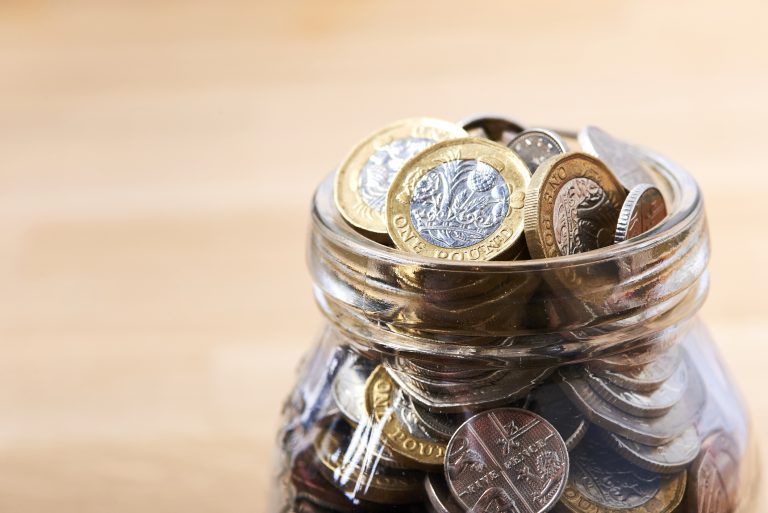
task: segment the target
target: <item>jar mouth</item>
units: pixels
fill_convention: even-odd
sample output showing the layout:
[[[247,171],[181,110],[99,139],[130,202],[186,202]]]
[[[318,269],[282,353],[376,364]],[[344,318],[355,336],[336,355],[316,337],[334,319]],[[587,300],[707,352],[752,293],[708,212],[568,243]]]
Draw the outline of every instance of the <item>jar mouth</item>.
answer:
[[[385,265],[418,266],[422,268],[468,273],[522,273],[544,271],[548,269],[592,265],[637,253],[641,253],[665,244],[685,230],[702,215],[703,203],[698,184],[688,172],[668,159],[648,149],[641,149],[651,165],[649,172],[656,187],[662,192],[668,207],[668,216],[658,225],[638,237],[619,243],[582,253],[572,255],[525,260],[457,261],[407,253],[378,243],[352,228],[342,218],[333,202],[333,172],[326,177],[315,192],[312,213],[314,228],[322,232],[322,236],[329,239],[353,252],[362,254]]]

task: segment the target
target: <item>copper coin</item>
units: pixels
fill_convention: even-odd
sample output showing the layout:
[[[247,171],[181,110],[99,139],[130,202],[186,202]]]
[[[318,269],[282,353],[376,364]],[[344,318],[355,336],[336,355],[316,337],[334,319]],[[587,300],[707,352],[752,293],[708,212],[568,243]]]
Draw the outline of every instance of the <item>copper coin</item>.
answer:
[[[541,417],[529,411],[515,408],[498,408],[477,414],[462,425],[453,436],[448,446],[445,465],[446,480],[455,499],[465,508],[475,511],[486,511],[493,506],[499,511],[516,511],[528,513],[541,513],[550,510],[559,500],[568,479],[569,456],[565,443],[554,427]]]
[[[687,492],[690,512],[699,513],[729,513],[734,512],[738,501],[737,493],[739,481],[739,452],[735,440],[727,433],[723,431],[717,431],[707,437],[702,446],[702,450],[690,470],[690,484]]]
[[[499,115],[491,114],[484,114],[467,118],[459,122],[463,129],[472,137],[483,137],[498,142],[506,144],[517,134],[524,131],[524,127],[517,122]]]
[[[648,231],[662,222],[667,217],[667,210],[665,201],[659,189],[651,185],[641,184],[631,189],[625,200],[619,215],[614,241],[617,243],[634,238]]]

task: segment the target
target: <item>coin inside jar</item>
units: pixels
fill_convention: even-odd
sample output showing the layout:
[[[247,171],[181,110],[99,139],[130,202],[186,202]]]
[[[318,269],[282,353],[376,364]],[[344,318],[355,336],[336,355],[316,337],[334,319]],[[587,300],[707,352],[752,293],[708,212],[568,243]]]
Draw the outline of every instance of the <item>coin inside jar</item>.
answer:
[[[520,156],[526,164],[532,174],[546,160],[551,157],[568,151],[567,145],[556,133],[546,129],[536,128],[525,130],[513,139],[507,146]]]
[[[412,118],[397,122],[373,134],[352,150],[337,172],[334,188],[334,196],[337,207],[344,218],[352,225],[357,228],[373,234],[387,234],[386,211],[386,196],[393,178],[408,160],[430,146],[440,141],[462,137],[466,137],[467,133],[458,126],[450,122],[429,118]]]
[[[690,483],[687,494],[690,507],[692,511],[709,511],[721,513],[731,513],[736,510],[738,494],[740,453],[735,441],[731,435],[723,431],[718,431],[709,435],[704,442],[700,454],[692,466],[690,473]]]
[[[525,201],[525,236],[531,256],[535,258],[548,258],[585,252],[612,244],[619,213],[625,197],[624,189],[616,178],[600,160],[584,153],[572,152],[555,156],[544,162],[534,174]]]
[[[634,238],[648,231],[662,222],[668,216],[665,201],[659,189],[651,185],[641,184],[632,188],[626,198],[621,210],[618,221],[614,240],[617,243]]]
[[[697,457],[701,445],[699,436],[695,427],[691,426],[680,435],[668,443],[657,447],[640,444],[619,435],[605,431],[601,433],[607,444],[619,454],[639,467],[649,471],[667,474],[672,474],[682,471]]]
[[[354,424],[359,424],[365,415],[364,400],[365,383],[374,366],[372,362],[352,353],[344,362],[335,377],[331,388],[331,392],[337,406],[343,415]]]
[[[448,446],[445,467],[446,480],[455,499],[465,508],[475,511],[486,511],[495,506],[495,511],[521,511],[542,513],[551,509],[559,500],[568,479],[569,455],[564,442],[553,426],[539,416],[527,410],[512,408],[498,408],[477,414],[462,425],[453,436]]]
[[[466,138],[438,143],[411,159],[394,178],[387,199],[388,232],[396,247],[404,251],[442,259],[480,261],[497,258],[509,251],[520,254],[525,246],[520,244],[523,227],[523,209],[525,194],[530,178],[526,165],[514,152],[503,146],[487,140]]]
[[[532,391],[528,399],[528,409],[536,413],[553,425],[565,442],[568,451],[572,451],[585,435],[589,427],[589,423],[557,386],[553,384],[544,384]]]

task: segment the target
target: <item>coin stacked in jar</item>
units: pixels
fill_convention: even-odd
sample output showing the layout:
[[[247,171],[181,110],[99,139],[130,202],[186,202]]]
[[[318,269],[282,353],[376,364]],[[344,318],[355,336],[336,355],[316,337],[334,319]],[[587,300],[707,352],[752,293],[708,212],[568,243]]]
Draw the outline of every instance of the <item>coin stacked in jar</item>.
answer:
[[[309,429],[311,443],[292,454],[290,474],[292,509],[316,512],[397,511],[542,513],[550,510],[577,513],[665,513],[677,511],[734,511],[737,478],[735,441],[723,431],[702,435],[697,428],[706,409],[704,380],[680,335],[661,336],[629,350],[566,364],[485,366],[469,359],[403,354],[372,356],[347,346],[328,363],[324,386],[331,397]],[[466,261],[549,259],[578,254],[631,240],[659,228],[667,216],[667,203],[651,172],[654,163],[640,150],[592,126],[572,135],[543,128],[527,128],[501,117],[477,117],[458,124],[427,118],[403,120],[372,135],[352,151],[335,175],[334,202],[346,223],[372,240],[408,254],[443,260]],[[490,284],[470,283],[474,295],[483,294]],[[500,293],[521,293],[519,283]]]

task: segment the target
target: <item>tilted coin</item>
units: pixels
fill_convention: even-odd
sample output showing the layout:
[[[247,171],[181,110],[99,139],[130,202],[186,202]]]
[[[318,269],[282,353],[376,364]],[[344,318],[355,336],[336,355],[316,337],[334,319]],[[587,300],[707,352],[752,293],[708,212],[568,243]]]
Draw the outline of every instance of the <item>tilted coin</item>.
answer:
[[[442,259],[484,261],[498,257],[508,251],[521,252],[524,245],[520,244],[523,227],[523,204],[530,177],[527,167],[517,155],[506,147],[487,140],[466,138],[442,142],[432,146],[409,161],[394,178],[387,199],[388,232],[396,247],[404,251]]]
[[[685,470],[673,476],[665,476],[636,467],[613,452],[601,442],[597,436],[590,433],[571,454],[571,468],[567,486],[560,502],[569,511],[573,513],[671,513],[680,503],[684,494],[686,483],[686,475]]]
[[[525,197],[525,236],[531,256],[535,258],[548,258],[585,252],[612,244],[619,213],[626,194],[621,184],[601,161],[584,153],[572,152],[555,156],[544,162],[534,174]]]
[[[678,337],[674,335],[665,336],[651,344],[646,344],[643,346],[635,349],[593,359],[584,364],[592,371],[595,372],[602,370],[613,370],[617,371],[636,370],[650,363],[663,358],[667,358],[672,364],[672,371],[676,364],[680,359],[680,347],[677,345]]]
[[[375,366],[372,362],[351,352],[349,357],[345,360],[335,377],[332,385],[331,392],[338,408],[345,417],[354,424],[359,424],[365,415],[364,400],[365,384],[368,377]]]
[[[453,414],[449,413],[441,413],[433,412],[416,401],[412,401],[413,410],[419,418],[430,434],[438,438],[448,441],[462,423],[463,424],[467,419],[466,414],[457,413]]]
[[[350,513],[354,511],[355,502],[347,497],[339,490],[330,484],[321,473],[316,461],[315,453],[312,447],[298,454],[293,460],[291,474],[291,481],[294,488],[294,494],[297,499],[305,499],[324,507],[343,512]]]
[[[657,446],[669,443],[695,423],[703,408],[705,401],[704,387],[698,374],[692,370],[689,374],[688,388],[682,398],[663,417],[645,418],[628,414],[610,404],[597,394],[589,385],[582,370],[572,367],[559,369],[562,389],[575,405],[590,421],[603,428],[632,440],[646,445]]]
[[[513,120],[497,115],[487,114],[467,118],[459,122],[463,129],[473,137],[483,137],[498,142],[506,144],[517,134],[525,130],[523,126]]]
[[[365,404],[367,414],[381,431],[381,436],[388,447],[394,452],[412,461],[416,466],[431,467],[442,465],[445,455],[445,443],[433,438],[424,436],[414,436],[402,421],[402,417],[396,410],[404,405],[396,403],[399,393],[399,389],[383,366],[378,366],[371,374],[366,384]]]
[[[444,386],[431,385],[423,380],[402,372],[390,370],[391,376],[408,394],[411,398],[433,411],[444,412],[459,412],[502,405],[523,397],[537,384],[543,381],[554,371],[550,368],[540,368],[536,369],[518,369],[507,371],[495,380],[491,382],[485,382],[480,386],[474,386],[467,384]]]
[[[465,513],[465,509],[457,503],[453,497],[443,476],[435,473],[427,473],[424,481],[424,485],[428,501],[434,509],[436,513]]]
[[[688,365],[682,361],[674,373],[657,388],[648,392],[642,392],[625,389],[605,379],[586,371],[585,375],[592,389],[605,400],[614,406],[630,414],[643,417],[658,417],[665,414],[681,399],[687,388],[688,376]]]
[[[739,472],[740,466],[740,453],[733,437],[724,431],[718,431],[709,435],[702,444],[701,452],[691,468],[690,473],[690,481],[687,494],[691,513],[734,513],[738,504],[738,490],[740,478]]]
[[[352,150],[337,172],[334,189],[335,202],[342,216],[353,226],[372,233],[387,234],[386,209],[386,196],[393,178],[407,161],[428,147],[440,141],[467,136],[467,133],[458,126],[450,122],[428,118],[413,118],[400,121],[374,133]]]
[[[553,425],[564,440],[569,451],[573,450],[585,435],[589,427],[589,423],[557,386],[553,384],[546,384],[535,389],[528,397],[528,409],[536,413]]]
[[[462,425],[452,438],[448,446],[445,467],[446,480],[455,499],[464,507],[478,512],[487,511],[494,505],[496,511],[539,513],[548,511],[556,504],[564,489],[568,479],[569,457],[565,443],[553,426],[539,416],[529,411],[515,408],[498,408],[477,414]]]
[[[621,387],[630,390],[640,392],[651,392],[657,389],[673,375],[683,363],[682,352],[679,348],[674,348],[655,360],[643,366],[620,371],[610,370],[594,370],[596,374]]]
[[[422,497],[421,483],[422,473],[414,470],[392,469],[382,465],[366,467],[366,463],[361,458],[367,452],[363,444],[353,439],[347,423],[336,423],[320,429],[314,443],[316,453],[321,466],[321,470],[329,481],[347,495],[356,499],[385,504],[405,504],[417,501]]]
[[[605,431],[601,433],[609,446],[622,456],[639,467],[649,471],[667,474],[675,474],[685,469],[697,456],[701,447],[700,438],[695,427],[692,426],[668,443],[657,447],[650,446],[638,443],[616,434]]]
[[[551,157],[568,151],[567,144],[555,133],[547,129],[533,128],[524,131],[515,137],[507,146],[520,156],[533,174],[540,165],[546,160]]]
[[[634,238],[646,232],[661,223],[667,217],[667,210],[665,201],[661,193],[656,187],[646,184],[641,184],[632,188],[626,198],[621,210],[618,221],[614,241],[617,243]]]
[[[641,184],[650,184],[654,183],[649,170],[649,162],[643,151],[632,145],[619,140],[610,135],[601,129],[593,126],[587,126],[578,133],[578,141],[584,151],[602,160],[626,188],[630,189]]]

